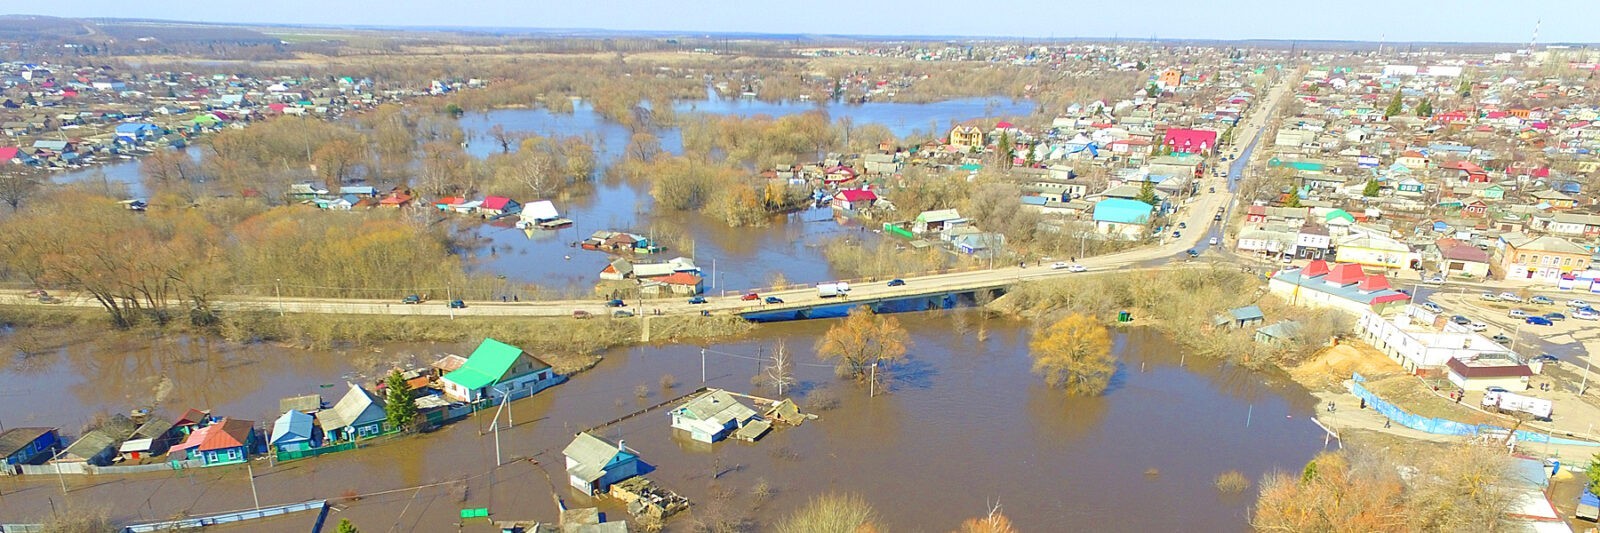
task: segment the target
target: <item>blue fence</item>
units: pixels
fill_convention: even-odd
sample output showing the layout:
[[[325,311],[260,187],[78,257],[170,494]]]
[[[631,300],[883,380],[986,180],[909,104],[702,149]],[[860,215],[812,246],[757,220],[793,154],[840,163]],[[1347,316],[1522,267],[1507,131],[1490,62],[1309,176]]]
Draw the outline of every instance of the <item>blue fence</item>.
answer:
[[[1487,424],[1471,424],[1440,418],[1423,417],[1406,411],[1376,395],[1362,385],[1366,381],[1364,377],[1357,373],[1352,375],[1353,384],[1352,389],[1353,394],[1366,401],[1367,406],[1394,422],[1408,428],[1433,434],[1467,436],[1474,436],[1490,433],[1504,434],[1507,430],[1501,427]],[[1600,443],[1562,438],[1518,429],[1515,433],[1515,438],[1520,442],[1544,443],[1586,446],[1600,446]]]

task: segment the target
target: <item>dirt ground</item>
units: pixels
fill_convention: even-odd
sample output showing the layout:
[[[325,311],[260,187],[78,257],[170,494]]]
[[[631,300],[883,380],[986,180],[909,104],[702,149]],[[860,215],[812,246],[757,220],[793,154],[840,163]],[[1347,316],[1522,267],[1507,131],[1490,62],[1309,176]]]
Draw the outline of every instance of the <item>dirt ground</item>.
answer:
[[[1352,372],[1359,373],[1369,379],[1394,374],[1404,374],[1403,369],[1386,356],[1369,346],[1359,343],[1342,343],[1337,345],[1325,348],[1312,356],[1300,365],[1287,370],[1292,379],[1313,391],[1345,391],[1343,382],[1351,378]]]

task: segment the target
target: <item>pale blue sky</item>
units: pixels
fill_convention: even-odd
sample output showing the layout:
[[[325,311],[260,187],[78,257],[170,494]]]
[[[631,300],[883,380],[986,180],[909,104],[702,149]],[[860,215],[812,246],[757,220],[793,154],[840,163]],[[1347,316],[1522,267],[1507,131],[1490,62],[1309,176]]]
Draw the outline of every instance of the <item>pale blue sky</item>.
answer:
[[[1526,43],[1541,18],[1540,42],[1600,42],[1592,17],[1600,8],[1598,0],[1217,0],[1098,2],[1062,0],[1023,2],[956,0],[786,0],[777,2],[742,0],[574,0],[56,0],[39,2],[12,2],[0,11],[15,9],[20,13],[73,17],[117,17],[219,22],[410,26],[461,26],[683,31],[892,35],[970,35],[1067,38],[1082,37],[1245,39],[1249,38],[1415,41],[1484,41]]]

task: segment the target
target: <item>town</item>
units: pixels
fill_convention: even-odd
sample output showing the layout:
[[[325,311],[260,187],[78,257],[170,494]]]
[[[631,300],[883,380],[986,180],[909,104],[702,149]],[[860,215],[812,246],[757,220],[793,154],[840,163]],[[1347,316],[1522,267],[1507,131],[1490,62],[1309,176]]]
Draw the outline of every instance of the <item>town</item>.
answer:
[[[759,39],[488,37],[437,30],[411,35],[223,25],[181,40],[159,23],[17,20],[0,23],[0,266],[7,386],[0,418],[0,532],[217,530],[814,531],[825,513],[854,514],[854,526],[1003,531],[1088,527],[1062,497],[1129,512],[1092,488],[1167,500],[1186,522],[1136,512],[1126,529],[1324,530],[1357,524],[1311,512],[1343,490],[1384,492],[1353,515],[1411,514],[1426,526],[1372,522],[1361,529],[1587,531],[1599,517],[1600,397],[1588,393],[1600,293],[1600,205],[1591,176],[1600,168],[1600,50],[1559,44],[1442,46],[1076,41],[783,42]],[[204,42],[227,43],[244,62],[181,59]],[[120,37],[99,43],[77,32],[80,23]]]

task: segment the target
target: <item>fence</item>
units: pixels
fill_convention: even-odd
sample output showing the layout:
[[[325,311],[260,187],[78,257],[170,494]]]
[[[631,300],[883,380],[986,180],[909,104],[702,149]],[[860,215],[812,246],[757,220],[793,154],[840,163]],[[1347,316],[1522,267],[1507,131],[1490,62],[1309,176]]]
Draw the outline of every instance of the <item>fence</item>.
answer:
[[[1446,419],[1425,417],[1408,412],[1378,396],[1363,386],[1365,378],[1359,374],[1352,374],[1351,392],[1366,402],[1368,406],[1392,421],[1408,428],[1433,434],[1465,436],[1476,436],[1486,434],[1505,434],[1507,429],[1488,424],[1469,424]],[[1514,435],[1519,442],[1546,443],[1562,445],[1600,446],[1600,443],[1562,438],[1524,430],[1517,430]]]
[[[70,462],[66,463],[56,463],[41,465],[18,465],[21,475],[109,475],[179,470],[204,466],[200,459],[188,460],[142,465],[95,466],[85,463]]]
[[[161,531],[183,530],[277,516],[292,513],[313,510],[322,511],[326,506],[326,500],[315,500],[300,503],[233,512],[203,517],[189,518],[179,520],[128,526],[125,531],[129,533],[151,533]]]
[[[324,454],[350,450],[356,448],[356,443],[352,441],[338,444],[325,446],[297,451],[282,451],[276,452],[276,461],[283,462],[319,456]]]
[[[0,524],[0,533],[44,533],[46,527],[42,524]]]

